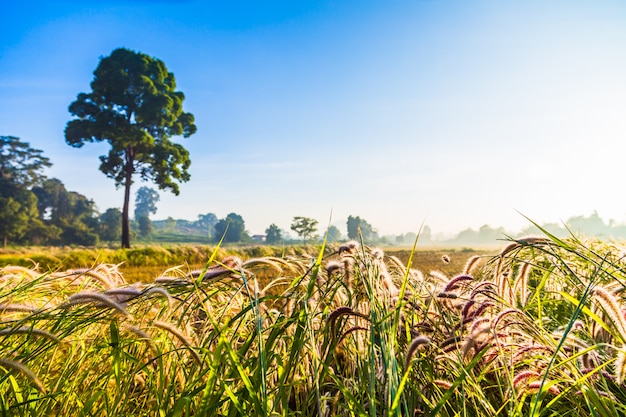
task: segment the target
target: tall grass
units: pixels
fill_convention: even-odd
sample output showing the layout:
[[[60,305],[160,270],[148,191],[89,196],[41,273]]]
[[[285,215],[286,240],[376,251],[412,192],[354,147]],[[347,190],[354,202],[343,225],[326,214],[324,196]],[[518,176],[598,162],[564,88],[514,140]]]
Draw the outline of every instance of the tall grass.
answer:
[[[308,254],[243,258],[214,251],[203,270],[170,269],[150,283],[127,284],[115,265],[99,264],[92,268],[43,273],[21,266],[5,266],[0,272],[0,414],[10,416],[71,415],[84,416],[236,416],[243,415],[280,416],[613,416],[626,414],[626,329],[624,290],[626,264],[621,247],[596,241],[564,240],[549,236],[514,239],[496,256],[471,258],[458,274],[417,270],[380,250],[353,243]]]

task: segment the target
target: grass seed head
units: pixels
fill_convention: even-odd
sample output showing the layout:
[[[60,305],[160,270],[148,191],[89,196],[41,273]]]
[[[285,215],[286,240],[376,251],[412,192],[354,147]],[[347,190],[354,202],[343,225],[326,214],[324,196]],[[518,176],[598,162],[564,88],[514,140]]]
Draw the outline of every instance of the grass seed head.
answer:
[[[478,255],[474,255],[468,259],[463,269],[463,275],[471,275],[478,264],[481,258],[482,257]]]
[[[626,379],[626,346],[621,346],[623,347],[617,351],[616,358],[614,365],[614,373],[615,379],[618,384],[622,384]]]
[[[352,241],[347,242],[339,247],[337,253],[341,256],[344,252],[348,254],[354,254],[358,249],[360,245],[357,241],[352,240]]]
[[[450,280],[446,285],[443,290],[443,292],[448,292],[454,290],[458,288],[460,283],[471,281],[474,279],[472,276],[466,275],[459,275]]]
[[[34,372],[29,368],[23,364],[19,362],[12,360],[4,358],[0,358],[0,366],[8,370],[20,373],[26,377],[42,394],[46,394],[46,390],[44,386]]]
[[[429,337],[420,335],[412,340],[407,350],[404,365],[405,371],[409,366],[419,347],[428,344],[432,341]]]
[[[55,335],[44,330],[31,327],[27,326],[15,328],[8,328],[0,330],[0,336],[9,336],[18,334],[33,335],[39,336],[47,339],[52,341],[57,344],[61,342]]]
[[[185,346],[196,361],[200,364],[202,364],[202,360],[198,353],[195,349],[193,345],[186,335],[179,329],[172,324],[167,322],[159,321],[156,320],[151,323],[156,327],[166,331],[173,335],[177,339]]]
[[[518,373],[513,379],[512,384],[514,389],[518,390],[524,388],[530,379],[538,378],[541,376],[538,372],[531,370],[526,370]]]
[[[609,291],[603,287],[599,286],[592,291],[595,298],[610,318],[619,334],[622,339],[622,342],[626,342],[626,320],[619,299]]]
[[[115,301],[103,294],[94,292],[82,292],[70,296],[68,300],[59,307],[66,308],[79,304],[91,304],[100,308],[110,308],[123,315],[123,316],[130,317],[130,315],[123,306],[123,305]]]

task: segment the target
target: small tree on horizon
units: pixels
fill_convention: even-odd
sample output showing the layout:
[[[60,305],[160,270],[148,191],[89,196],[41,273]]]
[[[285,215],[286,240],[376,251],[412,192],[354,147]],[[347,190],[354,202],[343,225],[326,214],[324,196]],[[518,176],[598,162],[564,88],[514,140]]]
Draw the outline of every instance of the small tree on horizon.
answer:
[[[269,244],[274,244],[279,243],[283,240],[282,233],[280,229],[276,224],[272,223],[265,231],[266,237],[265,242]]]
[[[160,199],[158,192],[151,188],[146,186],[143,186],[138,189],[136,193],[135,204],[135,210],[134,212],[136,221],[143,216],[149,217],[150,214],[154,214],[157,212],[157,208],[156,203],[158,203]]]
[[[368,241],[372,241],[378,238],[377,232],[373,228],[367,221],[363,219],[358,216],[354,217],[350,215],[347,220],[347,226],[348,238],[354,240],[359,240],[362,235],[363,240]]]
[[[249,238],[245,231],[245,223],[243,217],[235,213],[229,213],[224,219],[220,219],[215,225],[215,235],[214,239],[218,241],[223,238],[223,242],[228,243],[241,242],[245,241]]]
[[[195,223],[198,227],[206,231],[206,235],[208,239],[212,239],[215,234],[215,226],[218,221],[217,216],[213,213],[209,213],[205,214],[199,214],[197,219]]]
[[[290,228],[295,232],[303,239],[303,243],[306,244],[308,240],[317,230],[318,221],[314,219],[300,216],[294,217]]]
[[[337,242],[341,240],[342,236],[340,231],[336,226],[330,225],[327,231],[328,241],[329,242]]]
[[[154,214],[157,212],[157,208],[156,204],[160,198],[158,192],[146,186],[142,186],[137,190],[135,202],[135,220],[137,223],[139,230],[139,234],[143,237],[145,237],[152,233],[153,229],[152,223],[150,219],[150,214]]]

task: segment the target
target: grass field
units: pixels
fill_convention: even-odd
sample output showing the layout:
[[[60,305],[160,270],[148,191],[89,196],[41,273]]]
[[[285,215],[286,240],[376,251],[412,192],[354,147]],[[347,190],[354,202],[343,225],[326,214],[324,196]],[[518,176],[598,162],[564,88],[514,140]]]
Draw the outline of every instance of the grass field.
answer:
[[[218,260],[228,256],[237,256],[243,259],[266,256],[281,257],[307,255],[316,256],[320,248],[314,245],[306,246],[229,246],[218,248],[206,245],[178,244],[169,243],[162,245],[136,245],[131,249],[48,247],[27,247],[12,249],[0,249],[0,265],[24,266],[42,271],[56,271],[65,269],[88,268],[98,264],[115,264],[127,283],[144,282],[151,282],[169,268],[178,267],[183,271],[202,269],[214,254]],[[441,249],[429,248],[416,251],[412,261],[415,268],[423,271],[440,270],[446,273],[453,273],[462,267],[467,258],[476,255],[488,257],[498,252],[494,248],[482,250],[465,248],[449,248]],[[397,257],[405,264],[413,252],[411,248],[401,247],[386,248],[387,253]],[[325,248],[329,253],[340,245]],[[449,260],[445,263],[441,260],[444,256]]]
[[[213,250],[200,271],[193,264],[158,272],[157,279],[129,283],[115,264],[95,263],[84,269],[37,271],[25,266],[4,266],[0,271],[3,284],[0,294],[0,413],[12,416],[72,415],[123,416],[240,416],[614,416],[626,414],[626,323],[624,290],[626,264],[621,246],[595,241],[563,240],[551,236],[516,239],[497,253],[480,256],[471,251],[387,252],[353,243],[301,253],[244,257]]]

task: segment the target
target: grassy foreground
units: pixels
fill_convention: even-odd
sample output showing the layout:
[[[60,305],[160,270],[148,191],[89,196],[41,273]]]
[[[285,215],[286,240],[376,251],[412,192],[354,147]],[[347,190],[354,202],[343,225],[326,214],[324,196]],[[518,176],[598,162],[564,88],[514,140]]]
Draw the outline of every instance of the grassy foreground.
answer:
[[[497,255],[489,258],[471,257],[456,274],[413,269],[410,256],[407,262],[352,242],[331,253],[324,250],[313,256],[267,256],[245,259],[233,256],[211,259],[203,271],[169,270],[150,284],[128,284],[113,265],[101,264],[88,269],[43,273],[19,265],[0,268],[0,414],[10,416],[72,415],[81,416],[285,416],[613,416],[626,414],[626,322],[624,292],[626,277],[624,254],[619,247],[595,241],[561,240],[554,237],[532,237],[513,241]]]

